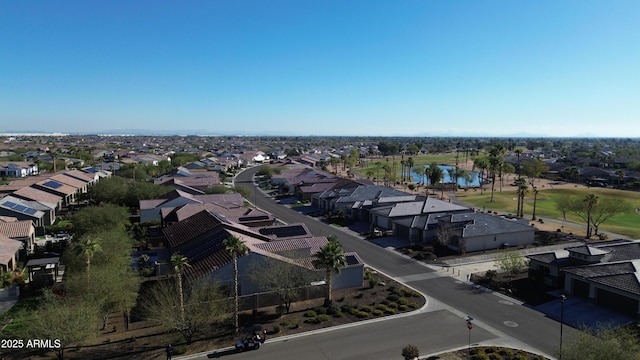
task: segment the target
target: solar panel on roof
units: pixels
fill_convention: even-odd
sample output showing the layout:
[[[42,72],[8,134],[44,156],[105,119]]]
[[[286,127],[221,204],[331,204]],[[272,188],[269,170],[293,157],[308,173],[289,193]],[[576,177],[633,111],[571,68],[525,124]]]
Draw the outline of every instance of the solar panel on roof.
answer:
[[[42,185],[55,189],[56,189],[62,186],[62,184],[52,180],[46,182]]]
[[[4,205],[9,207],[12,208],[18,204],[16,204],[10,201],[6,201],[5,203],[4,201]]]
[[[359,262],[356,257],[352,255],[348,255],[347,257],[346,255],[346,261],[348,266],[358,264]]]
[[[30,215],[34,215],[37,211],[37,210],[31,208],[27,208],[24,212]]]
[[[285,237],[289,237],[306,235],[307,233],[303,226],[298,225],[296,226],[291,226],[271,228],[260,229],[259,232],[264,235],[274,235],[279,238]]]
[[[244,221],[251,221],[264,220],[268,220],[269,218],[269,216],[265,215],[259,215],[257,216],[247,216],[241,217],[240,216],[239,221],[243,222]]]
[[[28,208],[22,205],[15,205],[17,206],[13,207],[14,210],[22,212],[26,210]]]

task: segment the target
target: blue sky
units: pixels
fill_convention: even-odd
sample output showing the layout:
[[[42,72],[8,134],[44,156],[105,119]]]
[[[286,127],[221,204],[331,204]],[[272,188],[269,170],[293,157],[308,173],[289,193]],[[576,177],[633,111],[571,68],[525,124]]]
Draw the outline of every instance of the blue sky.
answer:
[[[276,1],[213,1],[127,1],[25,1],[0,1],[0,130],[36,130],[68,133],[136,129],[237,134],[328,135],[512,136],[516,135],[640,137],[640,1],[556,1],[463,1],[435,0],[405,1]]]

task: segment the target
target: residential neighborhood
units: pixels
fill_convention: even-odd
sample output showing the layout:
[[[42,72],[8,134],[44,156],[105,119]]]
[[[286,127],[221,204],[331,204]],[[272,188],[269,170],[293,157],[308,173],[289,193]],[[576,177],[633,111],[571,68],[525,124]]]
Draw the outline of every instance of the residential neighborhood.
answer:
[[[95,137],[92,147],[97,148],[98,140],[105,142],[86,159],[77,162],[66,149],[79,141],[75,136],[52,139],[43,137],[35,141],[56,148],[56,157],[36,151],[16,152],[26,139],[5,139],[3,154],[12,159],[24,156],[26,161],[5,161],[0,201],[0,266],[9,279],[5,297],[14,301],[50,287],[56,294],[73,293],[73,274],[85,267],[89,274],[89,260],[71,260],[79,250],[93,233],[79,221],[99,221],[94,226],[114,215],[97,215],[105,219],[83,219],[85,211],[110,211],[106,204],[121,204],[128,236],[126,277],[134,275],[139,286],[127,311],[142,312],[143,302],[151,300],[143,292],[157,284],[176,281],[188,292],[207,285],[230,299],[237,295],[237,311],[257,314],[264,310],[309,301],[328,300],[332,291],[363,291],[369,283],[403,283],[398,279],[375,279],[378,269],[367,260],[346,237],[356,237],[361,244],[388,244],[381,251],[392,249],[403,263],[422,262],[428,271],[454,270],[463,259],[481,257],[497,268],[504,251],[524,251],[520,258],[528,264],[528,285],[544,297],[568,296],[635,320],[640,316],[640,284],[636,262],[640,261],[635,239],[612,239],[588,240],[575,246],[576,234],[559,226],[556,232],[544,232],[542,218],[535,222],[513,210],[499,211],[465,203],[466,196],[483,193],[485,198],[501,193],[504,181],[487,173],[479,184],[471,186],[428,180],[415,165],[405,172],[407,160],[447,155],[455,168],[491,152],[493,139],[486,139],[486,148],[464,146],[452,141],[452,148],[438,155],[431,152],[427,141],[418,153],[382,154],[375,143],[324,147],[305,144],[306,150],[291,152],[301,145],[269,147],[266,139],[218,139],[194,138],[191,144],[185,138],[121,139]],[[513,154],[504,156],[504,162],[527,173],[536,193],[566,186],[633,190],[635,170],[625,170],[625,176],[619,176],[621,165],[604,165],[596,186],[593,177],[580,178],[567,169],[556,171],[547,158],[555,152],[527,151],[515,144]],[[330,273],[319,261],[319,255],[337,244],[341,261]],[[304,216],[291,223],[268,210],[275,206]],[[544,163],[546,171],[531,177],[526,168],[532,163]],[[269,279],[277,274],[279,282],[298,291],[286,293]],[[318,223],[338,230],[339,236],[316,231]],[[230,239],[236,239],[244,250],[230,253]],[[124,327],[134,329],[139,320],[126,319]],[[527,211],[536,210],[534,200],[527,195]],[[94,234],[106,237],[112,224]],[[69,349],[82,358],[80,348],[69,344]],[[202,143],[212,146],[209,151],[202,151]],[[185,336],[187,347],[194,335]],[[426,291],[425,298],[439,295]],[[587,168],[579,168],[578,173],[588,173]],[[254,174],[245,181],[244,173]]]

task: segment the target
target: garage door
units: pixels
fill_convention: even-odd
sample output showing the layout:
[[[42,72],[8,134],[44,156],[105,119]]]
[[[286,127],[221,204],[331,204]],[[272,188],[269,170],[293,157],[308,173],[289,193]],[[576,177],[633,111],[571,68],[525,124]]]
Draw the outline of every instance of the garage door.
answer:
[[[618,294],[602,289],[596,289],[596,304],[600,306],[605,307],[630,316],[635,317],[637,313],[638,307],[638,300],[631,298]]]

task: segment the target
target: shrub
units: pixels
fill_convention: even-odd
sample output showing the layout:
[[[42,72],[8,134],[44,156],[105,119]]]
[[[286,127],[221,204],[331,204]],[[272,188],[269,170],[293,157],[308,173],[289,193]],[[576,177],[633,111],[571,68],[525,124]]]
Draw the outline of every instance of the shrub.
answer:
[[[323,314],[321,314],[317,316],[317,319],[321,322],[329,321],[330,319],[329,315]]]
[[[411,293],[411,297],[421,297],[421,294],[420,293],[416,291],[412,291]]]
[[[403,311],[408,311],[409,309],[408,305],[399,305],[398,308],[398,310]]]
[[[394,309],[398,308],[398,304],[394,302],[390,302],[387,306],[390,308]]]
[[[511,349],[507,348],[499,348],[498,352],[504,357],[512,357],[513,353],[513,352]]]
[[[415,358],[419,357],[419,350],[417,346],[410,344],[405,346],[402,350],[402,356],[403,356],[405,360],[411,360]]]
[[[390,292],[392,294],[398,294],[399,296],[399,290],[395,285],[394,287],[393,285],[388,288],[388,292]]]
[[[388,310],[389,309],[390,309],[387,305],[383,304],[380,304],[375,308],[384,312]]]
[[[358,308],[352,307],[350,311],[348,312],[353,315],[356,315],[361,311],[357,309]]]
[[[326,313],[330,315],[334,315],[341,312],[341,308],[333,304],[327,308],[327,309]]]
[[[384,312],[382,310],[376,309],[372,311],[372,314],[375,316],[380,316],[384,315]]]
[[[397,313],[397,311],[395,309],[389,308],[383,312],[385,312],[385,313],[389,315],[393,315]]]
[[[360,311],[356,311],[358,312],[354,315],[358,318],[369,318],[370,316],[370,314],[366,312]]]
[[[321,314],[326,314],[327,312],[327,308],[320,306],[318,307],[317,307],[313,309],[316,313],[320,315]]]
[[[488,280],[492,280],[496,278],[497,274],[497,271],[495,270],[487,270],[485,274],[485,276]]]
[[[399,300],[400,296],[395,294],[392,294],[388,296],[387,299],[392,302],[395,302]]]
[[[277,325],[277,324],[273,326],[273,328],[272,333],[275,334],[279,333],[281,330],[281,329],[280,325]]]
[[[419,305],[416,302],[412,302],[407,305],[412,309],[418,309]]]
[[[401,294],[404,298],[405,297],[411,296],[412,292],[413,291],[406,288],[402,288],[401,290]]]
[[[371,306],[362,306],[360,309],[360,311],[367,312],[367,313],[371,313],[373,311],[373,307]]]
[[[304,317],[311,318],[313,318],[317,316],[317,313],[313,310],[308,310],[304,313]]]
[[[354,307],[350,304],[344,304],[340,306],[341,311],[344,312],[350,312],[353,308]]]
[[[173,353],[174,355],[178,355],[185,354],[187,351],[187,346],[185,345],[178,345],[173,348]]]
[[[310,317],[306,319],[305,318],[304,322],[310,324],[319,324],[320,322],[319,318],[317,317]]]
[[[401,298],[399,298],[397,302],[399,303],[397,304],[404,305],[408,305],[409,303],[408,299],[403,297]]]
[[[488,355],[489,359],[492,360],[501,360],[503,359],[501,355],[497,353],[492,353]]]
[[[341,312],[335,312],[337,313],[333,313],[333,317],[336,318],[343,318],[344,316],[345,315]]]

